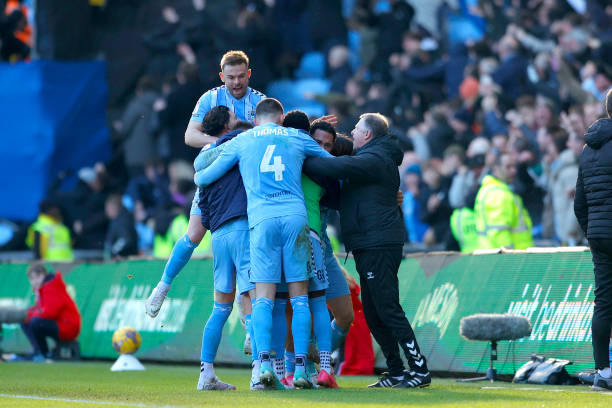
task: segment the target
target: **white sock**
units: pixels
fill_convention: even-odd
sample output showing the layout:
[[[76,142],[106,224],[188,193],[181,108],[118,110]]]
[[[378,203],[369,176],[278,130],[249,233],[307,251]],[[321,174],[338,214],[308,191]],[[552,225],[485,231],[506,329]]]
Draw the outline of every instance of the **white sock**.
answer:
[[[598,370],[600,376],[604,378],[609,379],[612,375],[612,373],[610,367],[606,367],[606,368]]]
[[[319,350],[320,364],[320,368],[321,370],[325,370],[328,374],[331,374],[331,353],[328,351],[323,351]]]
[[[275,373],[279,379],[281,379],[285,377],[285,366],[284,357],[282,358],[274,358],[273,361],[273,366]]]
[[[252,376],[251,378],[255,384],[256,383],[259,382],[260,378],[260,368],[261,364],[260,360],[253,360],[252,365]]]
[[[208,379],[214,378],[215,376],[213,365],[213,363],[201,362],[201,377]]]
[[[171,286],[171,285],[168,284],[162,281],[160,281],[157,286],[158,291],[164,294],[164,295],[167,294]]]

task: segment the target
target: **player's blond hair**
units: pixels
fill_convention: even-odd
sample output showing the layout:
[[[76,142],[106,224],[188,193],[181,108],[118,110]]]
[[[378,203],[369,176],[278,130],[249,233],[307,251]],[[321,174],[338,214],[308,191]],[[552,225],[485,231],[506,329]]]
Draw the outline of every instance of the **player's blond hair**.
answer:
[[[220,65],[221,71],[227,65],[233,66],[243,64],[245,64],[248,70],[249,64],[249,59],[245,52],[238,50],[230,50],[224,54],[221,60]]]

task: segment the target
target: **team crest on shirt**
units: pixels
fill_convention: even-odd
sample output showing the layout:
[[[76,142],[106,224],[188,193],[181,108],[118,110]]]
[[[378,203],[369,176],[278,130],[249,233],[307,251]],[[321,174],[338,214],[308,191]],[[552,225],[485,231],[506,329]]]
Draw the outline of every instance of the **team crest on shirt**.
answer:
[[[253,122],[255,118],[255,110],[248,110],[246,114],[247,119],[249,122]]]
[[[201,99],[198,99],[198,100],[192,113],[192,115],[198,114],[197,113],[200,105]]]

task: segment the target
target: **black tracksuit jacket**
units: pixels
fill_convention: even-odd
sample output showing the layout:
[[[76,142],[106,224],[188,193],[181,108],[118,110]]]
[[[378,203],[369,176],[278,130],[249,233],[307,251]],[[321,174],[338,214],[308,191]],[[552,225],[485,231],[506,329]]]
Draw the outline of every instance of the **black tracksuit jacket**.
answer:
[[[403,245],[406,238],[406,232],[400,207],[397,204],[397,193],[400,182],[398,167],[401,163],[403,156],[395,138],[388,134],[374,139],[353,152],[352,156],[325,158],[315,157],[307,159],[304,164],[306,174],[325,176],[343,180],[340,199],[340,218],[343,240],[347,251]]]

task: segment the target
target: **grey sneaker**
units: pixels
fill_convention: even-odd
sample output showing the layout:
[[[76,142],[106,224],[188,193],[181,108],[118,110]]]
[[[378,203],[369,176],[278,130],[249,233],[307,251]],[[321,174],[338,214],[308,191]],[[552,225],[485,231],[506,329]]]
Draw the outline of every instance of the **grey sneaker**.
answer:
[[[251,378],[250,383],[250,390],[253,391],[260,391],[265,389],[265,387],[263,383],[257,379]]]
[[[592,371],[582,372],[578,373],[578,377],[581,382],[586,385],[593,385],[594,381],[594,378],[597,373],[597,370],[590,370]]]
[[[219,378],[215,376],[215,377],[207,379],[200,377],[200,379],[197,386],[197,390],[215,390],[222,391],[231,390],[235,390],[236,388],[235,386],[227,383],[222,382]]]
[[[165,298],[169,290],[170,286],[160,282],[153,290],[151,294],[145,303],[145,310],[146,314],[153,318],[157,316],[161,308]]]
[[[612,378],[607,378],[603,377],[598,373],[596,373],[594,377],[592,388],[592,390],[597,391],[608,391],[612,390]]]

